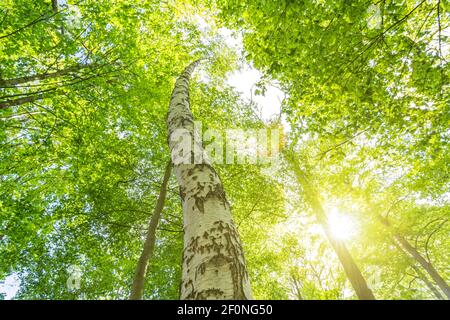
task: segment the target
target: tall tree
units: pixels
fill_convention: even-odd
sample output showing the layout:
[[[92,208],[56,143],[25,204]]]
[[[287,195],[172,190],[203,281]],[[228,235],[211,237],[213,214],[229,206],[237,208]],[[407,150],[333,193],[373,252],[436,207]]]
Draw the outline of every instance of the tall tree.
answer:
[[[96,67],[92,64],[81,65],[76,65],[52,72],[48,72],[37,74],[20,77],[15,78],[11,79],[0,79],[0,88],[4,88],[13,87],[17,85],[29,82],[38,80],[51,79],[67,75],[74,75],[82,69]]]
[[[414,246],[410,244],[408,240],[400,234],[394,231],[393,237],[395,240],[403,249],[405,251],[422,266],[422,268],[426,271],[436,284],[443,292],[447,297],[450,301],[450,288],[446,282],[443,278],[435,268],[432,263],[426,260],[421,254]],[[388,220],[380,216],[379,218],[385,226],[391,229],[391,226]]]
[[[156,238],[156,231],[161,215],[161,213],[164,207],[164,203],[166,198],[168,182],[170,178],[172,164],[170,160],[166,167],[157,202],[150,220],[145,242],[141,255],[137,264],[132,286],[130,297],[131,300],[137,300],[142,299],[144,288],[145,275],[154,250]]]
[[[427,287],[433,294],[438,300],[443,300],[445,299],[436,287],[427,277],[421,270],[421,268],[417,267],[415,264],[416,261],[413,259],[411,257],[400,244],[395,241],[393,241],[393,243],[398,249],[401,252],[407,257],[409,261],[408,261],[411,267],[416,273],[419,279],[422,280]]]
[[[421,270],[421,269],[412,263],[411,264],[412,269],[416,272],[418,276],[425,284],[438,300],[443,300],[445,299],[436,287],[427,277]]]
[[[306,200],[316,216],[318,221],[321,225],[329,241],[340,261],[349,280],[359,299],[364,300],[374,300],[375,298],[360,270],[346,246],[342,240],[335,238],[330,229],[325,211],[322,206],[319,196],[314,188],[309,181],[307,176],[300,166],[294,155],[290,152],[286,152],[286,157],[292,166],[298,182],[304,193]]]
[[[176,80],[171,99],[167,120],[169,147],[174,165],[174,170],[180,189],[180,194],[183,206],[184,226],[184,242],[182,276],[180,295],[181,299],[252,299],[250,284],[245,262],[243,249],[232,218],[230,205],[226,198],[220,178],[205,156],[202,146],[197,141],[193,116],[190,110],[189,93],[189,79],[199,60],[189,65]],[[180,134],[188,137],[189,145],[194,146],[188,151],[188,159],[181,159],[187,161],[180,161],[179,152],[186,152],[186,145],[179,141]],[[195,157],[199,152],[201,160]]]

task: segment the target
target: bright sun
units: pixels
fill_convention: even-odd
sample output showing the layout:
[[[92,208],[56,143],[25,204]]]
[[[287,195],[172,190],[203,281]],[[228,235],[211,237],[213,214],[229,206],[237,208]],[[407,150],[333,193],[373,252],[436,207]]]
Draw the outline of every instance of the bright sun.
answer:
[[[328,216],[328,223],[331,231],[334,236],[339,239],[344,240],[348,240],[356,235],[356,228],[354,223],[350,217],[341,213],[337,208],[333,208]]]

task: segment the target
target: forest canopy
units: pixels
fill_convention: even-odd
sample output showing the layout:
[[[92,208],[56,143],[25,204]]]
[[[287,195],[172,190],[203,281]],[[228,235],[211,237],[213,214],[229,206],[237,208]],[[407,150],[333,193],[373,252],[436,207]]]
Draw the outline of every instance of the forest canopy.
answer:
[[[450,299],[450,3],[446,0],[165,0],[1,0],[0,5],[0,299],[252,299],[307,300],[376,299]]]

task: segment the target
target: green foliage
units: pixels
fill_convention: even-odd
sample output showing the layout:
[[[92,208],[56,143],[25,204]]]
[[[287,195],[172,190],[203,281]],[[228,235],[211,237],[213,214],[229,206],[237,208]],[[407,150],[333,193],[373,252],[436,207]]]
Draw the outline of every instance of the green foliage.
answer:
[[[393,234],[401,234],[449,281],[449,227],[450,128],[449,4],[445,1],[379,1],[370,10],[368,1],[276,0],[173,1],[103,0],[68,1],[54,12],[50,1],[11,0],[0,3],[0,107],[13,100],[31,97],[29,102],[0,108],[0,281],[14,274],[21,279],[16,299],[126,299],[168,158],[166,115],[175,78],[193,59],[204,58],[190,86],[192,112],[205,129],[261,129],[280,125],[279,119],[264,124],[255,114],[254,104],[244,100],[225,80],[246,61],[263,73],[255,93],[264,96],[270,80],[276,80],[287,95],[281,111],[289,126],[283,141],[295,154],[317,191],[328,214],[337,209],[355,224],[356,235],[344,240],[377,299],[436,299],[416,270],[419,265],[393,242]],[[217,165],[245,251],[254,297],[258,299],[356,299],[337,257],[325,237],[287,163],[281,158],[274,164]],[[176,181],[172,178],[158,231],[155,252],[146,279],[144,299],[178,299],[183,241],[183,219]],[[224,25],[243,37],[243,52],[228,44],[220,29]],[[73,265],[81,268],[80,290],[69,290],[66,283]],[[391,229],[380,223],[379,215],[390,220]],[[36,75],[32,81],[18,81]],[[16,85],[4,84],[15,79]]]

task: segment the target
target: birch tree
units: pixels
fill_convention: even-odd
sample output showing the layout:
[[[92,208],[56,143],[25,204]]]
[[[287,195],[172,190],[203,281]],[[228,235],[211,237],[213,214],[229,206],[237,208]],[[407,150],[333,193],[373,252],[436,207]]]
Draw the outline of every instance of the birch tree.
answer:
[[[188,66],[182,73],[176,81],[172,95],[167,120],[169,147],[174,165],[174,170],[180,189],[180,195],[183,207],[184,233],[184,242],[182,276],[180,294],[181,299],[252,299],[250,283],[246,268],[243,249],[232,218],[230,205],[226,197],[220,178],[206,157],[196,135],[193,116],[190,110],[189,101],[189,79],[199,60]],[[180,159],[179,153],[186,145],[178,141],[180,137],[180,129],[182,134],[188,137],[189,145],[194,142],[192,150],[188,150],[188,159]],[[199,160],[196,156],[196,152],[201,154]]]

